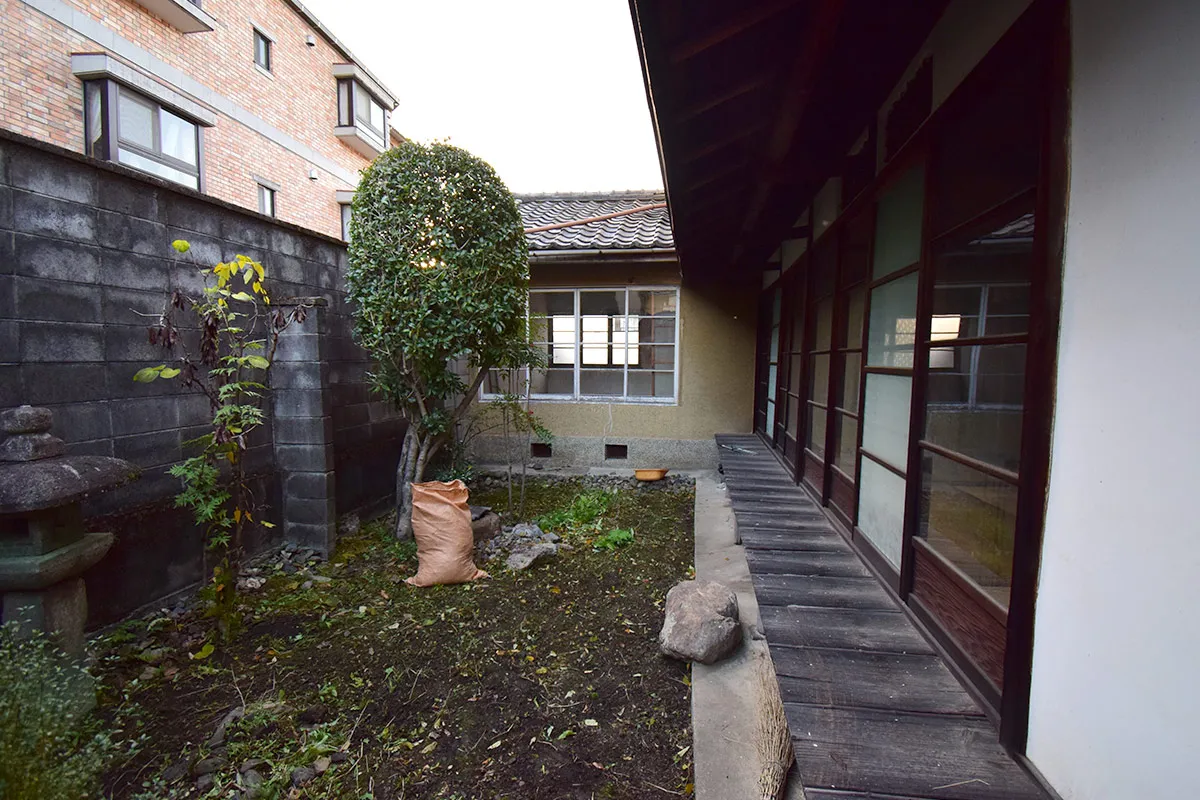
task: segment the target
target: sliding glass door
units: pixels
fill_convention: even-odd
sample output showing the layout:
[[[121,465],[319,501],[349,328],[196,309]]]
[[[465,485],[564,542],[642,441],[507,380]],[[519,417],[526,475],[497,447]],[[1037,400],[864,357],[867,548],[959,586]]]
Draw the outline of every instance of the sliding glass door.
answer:
[[[858,531],[886,565],[885,574],[891,574],[896,585],[902,564],[910,420],[917,319],[918,271],[921,256],[925,176],[923,165],[912,166],[881,192],[876,209],[874,247],[871,264],[866,361],[863,371],[863,406]]]

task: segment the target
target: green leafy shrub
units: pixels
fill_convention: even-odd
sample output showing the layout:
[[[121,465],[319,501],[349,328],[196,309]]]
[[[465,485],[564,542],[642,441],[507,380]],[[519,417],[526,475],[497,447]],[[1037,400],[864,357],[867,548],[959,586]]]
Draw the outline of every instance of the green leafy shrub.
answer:
[[[614,551],[619,548],[632,543],[634,539],[634,534],[632,529],[613,529],[593,541],[593,549],[600,550]]]
[[[455,429],[477,399],[480,386],[493,368],[512,369],[528,365],[534,357],[527,337],[528,253],[523,226],[514,198],[490,166],[466,151],[444,143],[422,144],[409,141],[385,151],[364,172],[354,197],[346,286],[354,308],[354,337],[371,355],[377,365],[370,376],[373,387],[410,420],[398,467],[397,534],[405,538],[411,531],[411,482],[421,481],[431,459],[452,440]],[[454,367],[464,362],[473,375],[467,382]]]
[[[7,800],[72,800],[97,796],[99,777],[112,750],[111,742],[90,717],[92,683],[86,672],[63,654],[41,632],[21,633],[15,623],[0,625],[0,798]]]
[[[576,496],[568,507],[555,510],[541,516],[536,520],[541,529],[563,533],[577,533],[598,528],[599,521],[610,510],[613,494],[600,490],[584,491]]]
[[[155,325],[149,328],[149,340],[170,355],[178,367],[159,366],[142,368],[132,379],[142,383],[175,378],[187,389],[201,392],[208,398],[211,412],[210,431],[183,444],[199,452],[168,470],[183,486],[175,505],[192,509],[196,524],[204,529],[207,547],[217,554],[208,591],[220,633],[228,641],[236,624],[236,580],[240,570],[245,529],[256,520],[265,527],[275,527],[263,518],[267,504],[256,495],[243,463],[249,437],[265,423],[266,380],[283,330],[306,319],[307,304],[293,304],[290,309],[272,308],[263,265],[246,256],[238,254],[233,260],[200,269],[205,284],[198,298],[174,291]],[[198,353],[191,353],[175,317],[189,314],[200,329]],[[190,243],[177,239],[171,246],[181,254],[190,251]]]

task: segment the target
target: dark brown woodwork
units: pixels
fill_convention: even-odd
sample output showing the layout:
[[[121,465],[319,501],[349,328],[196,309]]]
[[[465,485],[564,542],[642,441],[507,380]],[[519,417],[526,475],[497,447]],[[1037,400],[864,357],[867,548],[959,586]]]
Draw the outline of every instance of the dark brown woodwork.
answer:
[[[921,440],[917,442],[920,449],[926,450],[940,456],[1004,482],[1019,486],[1021,482],[1018,473],[1014,472],[957,452],[925,440]]]
[[[963,591],[961,584],[942,570],[937,560],[929,558],[926,550],[914,549],[914,572],[912,593],[932,611],[943,628],[949,633],[996,687],[1003,685],[1006,629],[973,593]]]
[[[687,122],[698,116],[755,91],[766,85],[773,76],[769,73],[764,73],[744,80],[725,90],[692,104],[679,112],[675,120],[680,123]]]
[[[748,233],[756,228],[760,213],[770,194],[770,189],[780,176],[780,165],[808,106],[819,72],[820,66],[834,44],[838,23],[844,7],[844,0],[817,0],[804,40],[796,45],[796,57],[785,81],[771,132],[767,137],[765,158],[750,202],[746,208],[741,230]]]
[[[740,15],[726,21],[703,34],[680,43],[671,49],[669,60],[674,64],[679,64],[753,27],[769,20],[799,2],[799,0],[776,0],[772,2],[758,5],[750,4],[737,7]]]
[[[1069,146],[1070,17],[1066,1],[1043,0],[1032,8],[1033,21],[1045,34],[1037,40],[1049,55],[1041,135],[1042,149],[1036,214],[1035,269],[1031,292],[1031,335],[1027,349],[1025,403],[1021,458],[1024,480],[1018,492],[1018,510],[1003,690],[1001,742],[1013,752],[1024,752],[1027,738],[1035,608],[1051,454],[1068,193]]]

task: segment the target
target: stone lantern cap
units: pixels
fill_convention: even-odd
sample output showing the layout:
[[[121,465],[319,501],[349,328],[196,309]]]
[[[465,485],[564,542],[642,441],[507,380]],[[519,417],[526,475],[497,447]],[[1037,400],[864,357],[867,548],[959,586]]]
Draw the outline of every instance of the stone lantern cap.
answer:
[[[62,440],[51,435],[52,414],[49,409],[25,405],[0,412],[0,430],[6,436],[0,444],[0,515],[22,514],[77,503],[89,495],[121,485],[137,478],[140,470],[129,461],[103,456],[68,456]]]

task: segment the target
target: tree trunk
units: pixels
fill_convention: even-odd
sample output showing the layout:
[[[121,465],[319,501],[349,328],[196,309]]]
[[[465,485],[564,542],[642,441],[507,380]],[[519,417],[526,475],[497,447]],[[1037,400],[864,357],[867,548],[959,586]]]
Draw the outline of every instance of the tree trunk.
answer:
[[[398,540],[405,540],[412,537],[412,483],[420,479],[416,472],[417,458],[421,443],[414,424],[410,422],[407,430],[400,460],[397,467],[396,490],[396,518],[395,535]]]

